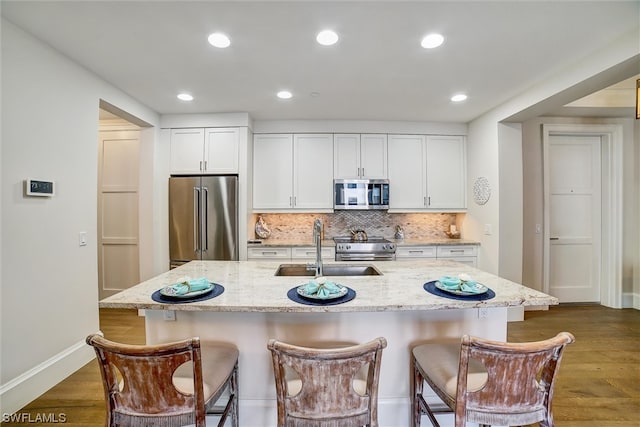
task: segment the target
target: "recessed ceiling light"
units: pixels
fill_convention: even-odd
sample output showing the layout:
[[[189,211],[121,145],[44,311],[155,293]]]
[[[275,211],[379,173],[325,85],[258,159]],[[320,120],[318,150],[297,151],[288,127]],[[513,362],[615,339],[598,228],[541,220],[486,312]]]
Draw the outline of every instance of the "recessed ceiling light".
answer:
[[[442,35],[435,33],[426,36],[422,39],[421,44],[422,47],[428,49],[434,48],[439,46],[443,43],[444,39]]]
[[[225,48],[229,46],[230,46],[230,41],[229,37],[222,33],[211,33],[208,38],[208,42],[215,47],[221,48]]]
[[[316,38],[317,42],[322,45],[329,46],[334,44],[338,41],[339,37],[338,36],[334,31],[330,30],[324,30],[319,33],[318,34]]]
[[[451,101],[456,102],[461,102],[466,100],[467,99],[467,95],[463,94],[456,94],[451,97]]]
[[[191,101],[194,99],[193,96],[187,93],[181,93],[177,95],[177,98],[183,101]]]
[[[277,97],[283,99],[289,99],[292,97],[292,93],[284,90],[277,93]]]

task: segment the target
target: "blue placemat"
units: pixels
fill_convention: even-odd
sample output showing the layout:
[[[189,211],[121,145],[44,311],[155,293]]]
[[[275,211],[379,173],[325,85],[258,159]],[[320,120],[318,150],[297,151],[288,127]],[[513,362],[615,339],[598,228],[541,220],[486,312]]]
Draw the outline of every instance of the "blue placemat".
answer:
[[[297,292],[298,285],[288,291],[287,294],[288,298],[293,301],[302,304],[316,306],[324,306],[341,304],[350,301],[355,298],[356,294],[355,290],[347,287],[348,292],[343,296],[339,298],[327,300],[319,300],[307,298],[300,296]]]
[[[434,295],[446,298],[458,300],[475,301],[482,301],[491,299],[495,297],[495,292],[491,289],[489,287],[487,292],[482,294],[465,296],[461,295],[457,295],[443,291],[439,289],[435,286],[436,281],[432,281],[424,284],[423,287],[426,291]]]
[[[151,297],[155,301],[161,303],[172,304],[185,303],[198,302],[203,301],[214,298],[222,294],[226,290],[221,284],[211,283],[215,285],[211,292],[207,293],[191,298],[179,298],[162,295],[159,290],[154,292]]]

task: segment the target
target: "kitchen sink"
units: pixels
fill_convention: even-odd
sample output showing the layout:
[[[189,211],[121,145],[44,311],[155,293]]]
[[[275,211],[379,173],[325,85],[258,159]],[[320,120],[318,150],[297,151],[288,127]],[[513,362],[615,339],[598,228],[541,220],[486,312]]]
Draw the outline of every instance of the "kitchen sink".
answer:
[[[378,276],[383,274],[373,265],[351,265],[330,264],[326,265],[323,265],[323,276]],[[308,269],[306,264],[281,264],[275,272],[275,276],[315,276],[315,269],[313,268]]]

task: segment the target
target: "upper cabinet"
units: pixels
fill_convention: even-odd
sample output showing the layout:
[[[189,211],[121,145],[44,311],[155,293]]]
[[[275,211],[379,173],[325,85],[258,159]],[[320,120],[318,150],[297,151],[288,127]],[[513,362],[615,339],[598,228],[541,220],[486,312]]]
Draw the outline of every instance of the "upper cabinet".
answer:
[[[254,138],[254,165],[253,206],[254,210],[275,210],[286,211],[295,210],[318,211],[330,211],[333,207],[332,199],[333,165],[333,147],[331,134],[256,134]]]
[[[341,179],[386,179],[388,175],[387,170],[387,134],[334,134],[334,178]]]
[[[213,174],[238,173],[239,151],[239,128],[194,128],[192,129],[171,129],[170,154],[170,170],[172,174]]]
[[[388,148],[388,162],[390,186],[390,209],[401,210],[421,210],[458,211],[466,209],[466,148],[464,136],[456,136],[393,135],[389,135]]]

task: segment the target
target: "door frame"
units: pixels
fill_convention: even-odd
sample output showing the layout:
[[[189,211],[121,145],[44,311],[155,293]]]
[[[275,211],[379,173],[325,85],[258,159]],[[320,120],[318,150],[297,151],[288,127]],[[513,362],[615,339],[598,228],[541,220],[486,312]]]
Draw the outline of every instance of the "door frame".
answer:
[[[542,136],[543,140],[543,280],[543,292],[549,293],[549,269],[550,231],[548,225],[550,221],[549,208],[550,204],[549,173],[549,145],[551,136],[601,136],[601,210],[602,228],[600,282],[600,304],[613,308],[622,308],[622,252],[623,236],[622,232],[623,220],[623,199],[622,195],[623,179],[623,130],[621,125],[613,124],[543,124]]]

